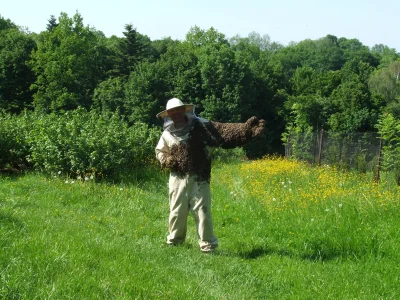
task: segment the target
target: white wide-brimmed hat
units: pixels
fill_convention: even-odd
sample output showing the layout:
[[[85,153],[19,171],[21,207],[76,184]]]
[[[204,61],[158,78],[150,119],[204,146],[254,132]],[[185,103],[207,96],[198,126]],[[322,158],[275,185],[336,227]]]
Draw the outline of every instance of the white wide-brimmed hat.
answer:
[[[165,110],[161,112],[156,115],[159,118],[163,118],[167,116],[168,116],[168,110],[179,107],[185,107],[187,112],[193,109],[194,108],[194,104],[184,104],[180,99],[176,98],[171,98],[173,99],[168,100],[166,107],[166,110]]]

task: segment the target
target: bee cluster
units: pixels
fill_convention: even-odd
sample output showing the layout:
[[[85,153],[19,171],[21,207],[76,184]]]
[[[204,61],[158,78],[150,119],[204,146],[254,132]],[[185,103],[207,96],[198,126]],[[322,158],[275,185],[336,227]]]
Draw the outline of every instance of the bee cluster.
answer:
[[[250,128],[247,123],[228,123],[210,122],[210,125],[208,127],[210,132],[213,132],[217,138],[219,142],[219,146],[223,148],[233,148],[245,145],[252,138]]]
[[[264,125],[263,121],[259,123],[258,119],[254,117],[243,123],[226,123],[212,122],[202,123],[200,120],[195,122],[189,138],[185,141],[172,147],[170,156],[165,167],[179,176],[194,175],[199,182],[205,181],[210,183],[211,175],[211,158],[207,146],[213,147],[232,148],[245,145],[250,140],[261,132]]]
[[[173,172],[177,174],[178,176],[193,175],[197,177],[197,181],[201,182],[203,181],[210,182],[211,174],[211,158],[207,146],[216,146],[217,142],[209,131],[205,127],[200,121],[194,123],[194,127],[190,134],[190,137],[185,141],[179,144],[172,146],[170,153],[170,162],[167,167]]]

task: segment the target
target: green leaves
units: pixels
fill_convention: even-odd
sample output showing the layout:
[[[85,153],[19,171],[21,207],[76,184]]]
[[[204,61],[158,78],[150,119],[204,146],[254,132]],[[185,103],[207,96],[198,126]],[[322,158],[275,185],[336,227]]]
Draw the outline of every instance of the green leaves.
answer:
[[[35,139],[31,140],[32,158],[37,167],[49,172],[61,171],[80,175],[93,174],[113,175],[139,166],[145,163],[149,158],[154,156],[154,146],[157,136],[154,130],[149,129],[143,124],[138,123],[130,127],[115,114],[99,114],[93,110],[87,113],[83,108],[57,116],[53,114],[41,118],[42,122],[35,127]]]
[[[102,44],[98,42],[100,38],[90,27],[84,27],[82,18],[78,13],[71,19],[63,12],[59,19],[59,24],[50,31],[41,33],[42,42],[38,44],[38,49],[32,53],[31,65],[37,77],[36,81],[32,86],[35,107],[39,110],[47,112],[51,111],[75,109],[79,106],[89,108],[92,103],[92,93],[97,84],[104,78],[105,74],[103,68],[104,59],[98,54],[104,51]]]
[[[146,35],[140,34],[132,24],[125,25],[122,37],[112,36],[108,38],[100,31],[85,25],[79,12],[70,18],[66,13],[61,13],[58,19],[53,16],[48,20],[47,29],[39,34],[29,34],[13,23],[0,17],[0,108],[8,112],[19,113],[25,108],[45,113],[69,111],[82,107],[88,110],[93,109],[106,113],[117,113],[130,124],[143,123],[150,125],[160,124],[155,115],[164,109],[168,99],[176,97],[196,105],[196,112],[199,116],[221,122],[241,122],[254,115],[266,120],[266,141],[260,142],[259,155],[282,151],[281,137],[284,131],[317,130],[322,127],[327,130],[352,132],[373,130],[379,113],[388,112],[400,117],[400,70],[399,55],[395,50],[383,45],[377,45],[370,49],[356,39],[349,39],[328,35],[316,40],[308,39],[285,47],[271,40],[269,36],[252,32],[245,39],[237,35],[230,39],[212,27],[207,30],[195,26],[190,29],[184,41],[168,38],[152,41]]]
[[[125,108],[125,80],[120,77],[112,77],[102,82],[95,88],[93,98],[93,108],[98,110],[102,112],[117,112],[122,115],[126,115]]]
[[[154,160],[154,147],[159,137],[159,131],[142,123],[137,123],[131,127],[116,114],[101,114],[94,110],[89,112],[79,107],[76,111],[54,114],[42,115],[37,113],[27,112],[18,117],[3,113],[0,117],[0,167],[24,165],[32,165],[35,169],[54,174],[60,171],[66,174],[83,176],[89,174],[101,176],[115,176],[119,174],[146,164]]]
[[[11,25],[6,25],[7,23],[0,16],[0,21],[4,22],[0,27],[4,27],[4,29],[0,29],[0,108],[15,113],[19,113],[26,107],[30,107],[32,102],[32,94],[29,90],[29,86],[34,82],[35,77],[30,67],[27,63],[30,57],[30,53],[36,48],[36,44],[30,36]]]
[[[377,124],[376,127],[381,135],[385,143],[383,147],[383,166],[390,170],[394,170],[396,178],[398,185],[400,185],[400,119],[396,119],[391,113],[382,115]]]
[[[165,90],[163,76],[159,73],[162,71],[159,67],[158,69],[159,63],[149,64],[151,63],[144,62],[137,67],[136,71],[132,73],[125,85],[125,94],[126,96],[124,104],[124,109],[129,121],[134,122],[142,122],[148,124],[157,124],[156,114],[160,111],[161,106],[159,100],[167,97],[163,94]]]
[[[25,117],[20,117],[18,118],[9,114],[0,111],[0,169],[9,167],[16,168],[26,168],[29,164],[27,157],[29,154],[29,146],[26,142],[26,138],[29,134],[29,124],[30,119]]]

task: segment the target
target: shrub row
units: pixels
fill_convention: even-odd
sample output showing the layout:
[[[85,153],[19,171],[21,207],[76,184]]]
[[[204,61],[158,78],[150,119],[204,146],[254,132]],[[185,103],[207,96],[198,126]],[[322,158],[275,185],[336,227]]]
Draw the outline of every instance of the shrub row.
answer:
[[[136,168],[154,161],[154,147],[160,134],[159,129],[155,128],[149,128],[146,124],[138,123],[131,126],[116,114],[101,114],[93,110],[89,112],[81,108],[76,110],[63,113],[45,115],[32,112],[25,112],[18,116],[12,116],[4,113],[0,114],[0,168],[31,168],[49,173],[63,173],[72,176],[85,176],[89,175],[102,176],[110,176]]]

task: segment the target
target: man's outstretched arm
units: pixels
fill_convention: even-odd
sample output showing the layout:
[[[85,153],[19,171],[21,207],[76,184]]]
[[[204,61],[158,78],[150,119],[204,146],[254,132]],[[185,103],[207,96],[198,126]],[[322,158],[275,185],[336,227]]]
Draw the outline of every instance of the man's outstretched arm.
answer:
[[[223,148],[233,148],[243,146],[253,139],[261,134],[264,129],[265,123],[263,119],[259,120],[258,118],[253,116],[244,123],[223,123],[211,121],[206,124],[205,125],[208,130],[219,142],[219,146]]]

